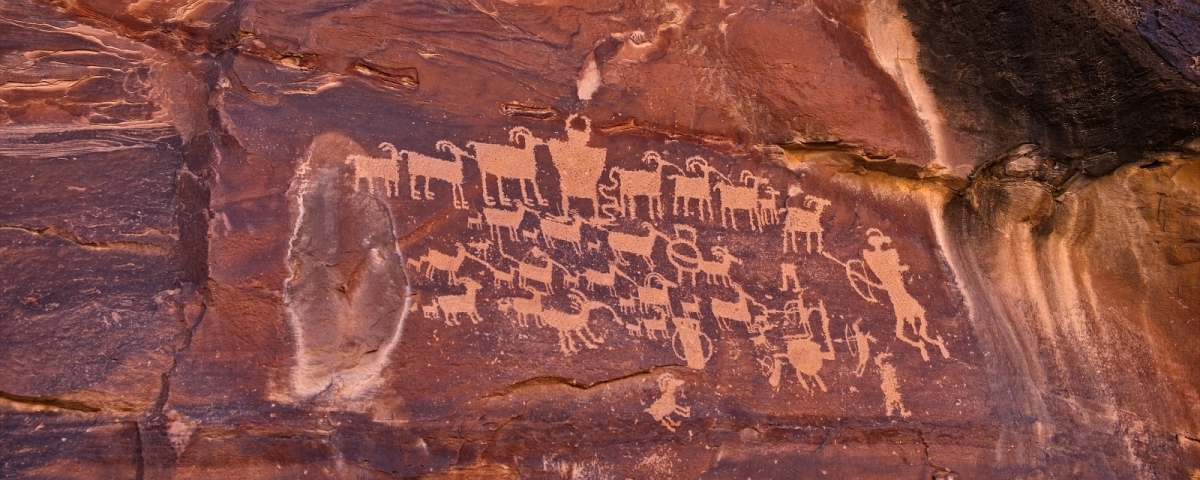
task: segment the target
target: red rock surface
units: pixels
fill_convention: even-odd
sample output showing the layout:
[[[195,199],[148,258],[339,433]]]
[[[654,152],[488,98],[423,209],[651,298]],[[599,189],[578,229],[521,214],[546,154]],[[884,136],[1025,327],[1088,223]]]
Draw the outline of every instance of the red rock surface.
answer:
[[[1200,475],[1200,282],[1200,92],[1194,72],[1196,11],[1185,2],[920,2],[483,2],[80,1],[47,3],[18,0],[0,6],[0,360],[0,476],[32,478],[809,478],[1188,478]]]

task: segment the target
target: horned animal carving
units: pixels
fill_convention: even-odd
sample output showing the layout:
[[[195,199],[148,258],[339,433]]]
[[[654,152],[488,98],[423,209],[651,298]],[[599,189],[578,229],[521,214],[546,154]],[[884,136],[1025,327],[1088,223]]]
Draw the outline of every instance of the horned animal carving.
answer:
[[[711,176],[716,170],[710,166],[704,158],[699,156],[693,156],[686,160],[687,171],[700,173],[700,177],[692,177],[681,174],[675,175],[668,175],[667,178],[674,181],[674,197],[673,202],[676,216],[686,216],[691,214],[690,202],[694,200],[698,203],[696,215],[702,220],[711,220],[712,215]]]
[[[783,230],[784,240],[784,252],[792,251],[799,252],[798,244],[800,235],[804,237],[807,252],[812,253],[815,239],[816,252],[823,252],[823,228],[820,221],[822,213],[831,203],[825,199],[806,195],[804,202],[804,208],[798,207],[788,207],[780,211],[786,213]]]
[[[437,150],[454,154],[454,159],[447,161],[408,151],[401,151],[400,156],[406,158],[410,185],[410,195],[415,201],[422,198],[416,187],[418,178],[424,177],[425,181],[423,198],[427,200],[433,199],[433,194],[431,188],[431,180],[436,179],[450,183],[452,190],[452,202],[455,208],[464,209],[468,207],[463,193],[463,172],[462,159],[467,156],[466,152],[449,142],[444,140],[436,143]]]
[[[670,431],[674,432],[681,424],[681,420],[675,420],[671,417],[676,415],[684,417],[690,417],[690,407],[679,406],[677,402],[678,389],[684,385],[683,381],[665,373],[658,380],[661,396],[650,405],[645,411]]]
[[[396,149],[392,144],[385,142],[379,145],[380,149],[390,153],[390,158],[379,158],[355,154],[348,155],[344,162],[353,165],[355,178],[354,183],[356,193],[360,191],[359,182],[366,179],[368,194],[374,194],[374,181],[379,180],[382,184],[384,196],[398,196],[399,173],[398,168],[399,155]]]
[[[587,299],[577,292],[569,293],[573,307],[581,310],[577,313],[562,312],[553,308],[542,310],[541,317],[546,325],[555,329],[558,335],[560,348],[563,353],[570,355],[578,352],[582,349],[576,345],[575,338],[579,339],[583,348],[596,349],[599,344],[604,342],[604,338],[591,331],[588,324],[591,312],[598,309],[608,310],[615,318],[617,313],[605,304]]]
[[[648,230],[647,236],[641,236],[612,231],[608,231],[608,243],[616,255],[617,264],[626,265],[625,261],[620,255],[625,254],[631,254],[644,260],[653,271],[654,265],[651,257],[656,241],[664,235],[648,222],[643,222],[643,226]]]
[[[749,227],[751,231],[759,231],[761,227],[757,213],[759,206],[758,179],[748,171],[743,171],[740,179],[741,185],[736,185],[722,175],[723,182],[719,182],[715,188],[720,194],[721,206],[720,217],[722,226],[728,226],[737,231],[736,212],[740,210],[746,211],[749,218]]]
[[[521,147],[472,142],[468,142],[467,146],[474,149],[476,158],[480,171],[480,179],[483,184],[483,194],[486,205],[505,204],[509,203],[504,194],[503,182],[505,178],[517,180],[521,187],[521,197],[525,200],[526,182],[533,189],[533,203],[539,205],[548,205],[547,201],[542,197],[537,181],[538,172],[534,148],[539,142],[526,127],[515,127],[510,131],[509,140],[514,143],[521,143]],[[487,181],[489,174],[497,178],[497,193],[498,201],[493,201],[487,194]]]
[[[647,197],[650,219],[662,219],[661,201],[662,191],[662,174],[664,166],[675,166],[663,162],[662,157],[657,152],[648,151],[643,154],[643,160],[653,166],[654,170],[647,171],[639,170],[628,170],[614,167],[609,172],[609,180],[619,190],[618,201],[619,210],[627,217],[636,215],[636,197]]]
[[[481,319],[477,312],[476,297],[482,285],[466,277],[458,282],[466,288],[466,292],[461,295],[444,295],[436,297],[434,302],[441,312],[447,325],[459,325],[458,315],[466,314],[473,323],[479,323]]]

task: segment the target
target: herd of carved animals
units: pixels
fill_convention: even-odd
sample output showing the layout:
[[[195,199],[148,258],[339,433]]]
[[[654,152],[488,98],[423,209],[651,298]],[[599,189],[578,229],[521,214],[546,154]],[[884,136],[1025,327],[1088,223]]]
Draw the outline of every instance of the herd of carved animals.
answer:
[[[731,267],[742,262],[723,245],[712,246],[705,256],[694,226],[675,224],[673,234],[663,233],[652,222],[670,216],[760,233],[768,225],[782,225],[782,254],[819,254],[845,267],[847,279],[864,301],[877,303],[876,290],[885,292],[896,316],[896,338],[919,349],[924,360],[929,361],[927,345],[935,346],[948,358],[944,340],[930,336],[923,308],[908,292],[901,275],[906,271],[888,237],[877,229],[868,230],[869,250],[863,250],[861,259],[840,260],[824,250],[822,216],[830,201],[806,194],[798,206],[780,207],[779,192],[747,170],[734,181],[697,155],[686,159],[682,168],[650,150],[641,157],[650,169],[606,168],[607,149],[588,146],[592,128],[585,117],[583,132],[570,126],[576,115],[567,120],[567,140],[540,140],[522,126],[510,130],[510,145],[468,142],[465,150],[445,140],[434,143],[437,151],[450,154],[449,160],[401,150],[386,142],[379,147],[390,154],[386,159],[352,154],[345,161],[354,167],[354,189],[391,196],[400,196],[400,164],[407,165],[409,195],[415,200],[432,200],[434,180],[450,184],[453,208],[467,211],[467,228],[486,229],[490,241],[454,243],[449,253],[432,248],[407,262],[412,271],[431,281],[442,278],[461,292],[433,297],[420,307],[425,316],[458,326],[463,316],[478,324],[476,295],[486,287],[509,293],[495,303],[501,311],[512,314],[519,327],[544,327],[555,331],[560,351],[567,355],[598,347],[606,340],[591,327],[595,312],[604,311],[631,336],[670,343],[675,354],[691,368],[703,369],[713,354],[713,342],[702,330],[705,319],[724,331],[744,328],[750,336],[768,384],[778,388],[788,364],[801,388],[828,390],[820,374],[825,362],[835,360],[834,342],[843,343],[856,359],[855,375],[861,376],[872,358],[870,344],[878,340],[860,328],[861,319],[845,326],[843,339],[833,339],[824,300],[807,300],[794,263],[781,263],[781,293],[796,296],[780,310],[770,309],[732,279]],[[559,215],[543,210],[550,205],[540,186],[534,146],[545,145],[558,172]],[[463,163],[470,157],[478,164],[484,206],[475,213],[464,194]],[[603,254],[609,263],[605,270],[565,265],[550,254],[564,247],[577,254]],[[702,300],[694,295],[689,300],[677,298],[680,286],[702,284],[728,293]],[[637,219],[639,200],[644,201],[649,219],[632,232],[615,230],[616,218]],[[674,278],[660,273],[651,257],[659,241],[665,242]],[[468,260],[490,275],[490,280],[458,277]],[[571,312],[547,304],[543,299],[565,288]],[[590,219],[569,208],[571,199],[590,201],[594,213]],[[881,371],[894,375],[894,367],[883,361],[892,354],[883,352],[873,359]],[[520,197],[505,198],[504,179],[519,183]],[[514,257],[516,243],[529,250],[526,255]],[[799,186],[791,187],[787,197],[800,198]],[[495,178],[495,199],[488,194],[490,179]],[[674,183],[667,200],[664,179]],[[766,334],[778,331],[782,346]]]

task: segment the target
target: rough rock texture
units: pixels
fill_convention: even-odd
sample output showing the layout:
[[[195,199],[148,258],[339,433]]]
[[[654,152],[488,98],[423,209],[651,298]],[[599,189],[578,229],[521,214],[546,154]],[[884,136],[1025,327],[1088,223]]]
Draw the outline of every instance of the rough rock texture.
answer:
[[[250,0],[10,1],[0,4],[0,391],[0,477],[41,478],[1197,478],[1200,474],[1200,47],[1200,8],[1187,0],[1075,0],[1059,2],[812,1],[340,2]]]

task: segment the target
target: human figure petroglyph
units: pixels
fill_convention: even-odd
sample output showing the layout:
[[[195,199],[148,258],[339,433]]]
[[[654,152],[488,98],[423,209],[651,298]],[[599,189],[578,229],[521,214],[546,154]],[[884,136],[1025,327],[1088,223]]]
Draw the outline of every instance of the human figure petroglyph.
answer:
[[[608,243],[616,255],[617,264],[627,265],[620,255],[624,254],[630,254],[645,260],[652,270],[655,264],[650,258],[657,240],[664,235],[648,222],[641,223],[648,231],[647,236],[632,235],[614,231],[608,231]]]
[[[476,324],[480,322],[481,318],[477,312],[476,300],[477,294],[481,287],[479,283],[469,278],[464,278],[456,283],[466,288],[466,293],[459,295],[444,295],[436,297],[435,302],[444,318],[445,323],[452,326],[461,325],[457,318],[461,314],[466,314],[471,321]]]
[[[902,403],[900,394],[898,389],[899,385],[895,367],[883,360],[891,357],[891,353],[883,353],[875,357],[875,363],[879,367],[881,379],[881,389],[884,395],[884,402],[885,414],[889,416],[899,415],[902,417],[909,417],[912,413],[906,409]]]
[[[425,181],[423,198],[430,201],[434,198],[431,186],[431,180],[436,179],[450,183],[452,190],[452,203],[455,208],[466,209],[467,205],[463,191],[463,164],[462,159],[468,154],[450,142],[443,140],[436,143],[436,148],[440,151],[444,151],[452,154],[455,159],[448,161],[409,151],[400,151],[399,155],[407,160],[407,166],[409,178],[411,198],[415,200],[423,199],[416,187],[418,178],[424,177]]]
[[[697,202],[697,214],[701,221],[711,221],[712,211],[711,176],[716,170],[709,165],[705,158],[698,156],[692,156],[685,161],[686,171],[701,174],[697,177],[686,176],[682,173],[677,175],[668,175],[667,178],[674,181],[674,198],[672,202],[675,208],[674,215],[682,217],[692,214],[690,203],[693,199]]]
[[[782,280],[780,290],[786,292],[797,292],[801,290],[801,286],[799,280],[797,272],[796,265],[792,263],[781,263],[781,274]]]
[[[811,196],[806,196],[803,202],[803,207],[787,207],[779,211],[785,213],[783,233],[784,239],[784,252],[794,251],[800,253],[798,245],[800,236],[803,236],[806,246],[806,251],[812,254],[814,239],[817,252],[823,252],[823,228],[821,224],[821,218],[823,211],[831,204],[827,199]],[[798,185],[793,185],[789,190],[789,196],[794,196],[802,193]]]
[[[703,369],[714,353],[714,347],[711,339],[701,331],[699,319],[686,317],[671,317],[671,323],[675,328],[675,332],[672,337],[672,349],[677,357],[686,361],[689,368],[698,370]]]
[[[938,347],[944,358],[949,358],[949,354],[941,337],[931,337],[928,332],[928,325],[923,307],[907,292],[902,275],[909,267],[900,263],[897,250],[893,248],[881,248],[885,245],[891,244],[892,240],[878,229],[873,228],[867,231],[868,243],[871,247],[862,251],[862,261],[872,274],[879,279],[879,283],[871,282],[865,278],[859,278],[865,283],[868,290],[873,287],[886,291],[891,300],[896,320],[896,336],[902,341],[920,349],[923,359],[929,362],[929,356],[925,344],[929,343]],[[869,297],[858,291],[863,298],[872,301],[877,301],[873,295]],[[906,331],[910,326],[916,338],[909,337]],[[850,262],[847,262],[847,272],[850,277]],[[852,286],[856,278],[851,278]]]
[[[503,179],[517,180],[521,187],[521,198],[525,201],[526,184],[531,185],[533,192],[533,204],[544,205],[548,204],[541,194],[537,179],[538,172],[534,146],[540,142],[526,127],[514,127],[509,134],[510,141],[522,145],[518,147],[474,142],[468,142],[467,146],[475,150],[475,157],[479,166],[485,204],[490,205],[509,203],[504,194]],[[487,194],[487,181],[489,174],[497,178],[497,201],[492,201]]]
[[[770,362],[760,359],[760,364],[769,371],[769,383],[774,387],[779,387],[784,359],[796,370],[798,382],[808,391],[812,391],[804,377],[810,377],[824,393],[828,389],[819,375],[825,361],[833,361],[836,357],[829,329],[829,319],[822,299],[817,308],[803,307],[803,296],[798,303],[805,309],[799,320],[802,333],[784,336],[786,352],[774,354]],[[812,313],[819,313],[824,339],[824,347],[813,339],[810,322],[810,318]]]
[[[742,264],[741,260],[729,253],[725,247],[721,246],[713,246],[711,252],[717,261],[710,261],[701,259],[699,262],[698,273],[705,275],[705,282],[720,285],[727,286],[731,286],[729,272],[730,268],[733,263]]]
[[[635,202],[637,197],[646,197],[649,205],[649,214],[651,219],[662,219],[661,201],[662,193],[662,175],[664,167],[669,166],[678,168],[671,164],[664,162],[660,154],[654,151],[648,151],[643,154],[643,160],[653,166],[654,170],[647,171],[639,170],[629,170],[615,167],[609,170],[609,180],[619,192],[617,196],[619,209],[626,217],[635,216],[637,207]]]
[[[644,410],[671,432],[681,425],[681,420],[674,420],[672,416],[690,417],[690,407],[679,406],[677,402],[678,390],[684,385],[684,381],[676,378],[667,373],[659,377],[658,382],[661,393],[660,397],[652,403],[650,407]]]
[[[547,247],[551,247],[551,241],[558,241],[569,243],[574,249],[578,253],[582,254],[581,244],[582,240],[581,226],[585,223],[574,211],[569,212],[567,221],[562,221],[549,217],[542,217],[540,221],[540,230]]]
[[[457,283],[457,273],[463,262],[469,254],[460,244],[454,244],[455,254],[451,256],[434,249],[430,249],[425,255],[419,259],[410,258],[407,263],[424,275],[427,279],[432,280],[436,271],[443,271],[448,273],[448,281],[452,284]]]
[[[545,326],[542,320],[541,315],[543,308],[543,294],[535,290],[525,290],[532,295],[532,298],[516,297],[512,297],[500,298],[495,302],[501,311],[509,311],[515,313],[518,326],[524,328],[534,324],[541,326]]]
[[[861,318],[854,322],[852,326],[847,326],[846,337],[846,342],[852,354],[858,356],[858,363],[855,370],[855,375],[861,378],[871,358],[870,347],[870,343],[878,341],[868,333],[861,331],[859,326],[862,321]]]
[[[757,181],[760,180],[748,171],[743,171],[739,180],[742,185],[736,185],[726,177],[718,173],[723,181],[717,183],[715,188],[720,194],[721,206],[720,215],[721,225],[737,230],[736,212],[740,210],[746,211],[749,218],[749,227],[752,232],[761,230],[756,213],[758,208],[759,190]]]
[[[598,309],[608,310],[616,319],[617,313],[605,304],[587,299],[577,292],[571,292],[567,294],[571,299],[572,306],[580,310],[578,313],[563,312],[553,308],[544,309],[540,314],[544,324],[556,330],[559,338],[559,345],[562,352],[569,355],[579,352],[581,348],[577,347],[574,339],[578,338],[583,348],[594,349],[604,342],[603,338],[592,332],[589,326],[589,321],[591,312]]]
[[[570,211],[568,200],[572,198],[589,200],[596,215],[600,213],[597,186],[604,171],[607,154],[607,149],[587,146],[592,134],[591,123],[587,118],[572,114],[566,121],[567,140],[550,139],[546,144],[551,154],[551,159],[558,172],[561,197],[561,211],[564,215]],[[582,132],[575,130],[571,125],[576,118],[581,118],[585,126]]]
[[[400,158],[395,147],[391,143],[384,142],[379,145],[380,149],[390,154],[389,158],[377,158],[364,155],[352,154],[347,156],[345,163],[354,165],[354,184],[356,192],[360,192],[359,182],[365,178],[369,195],[374,193],[374,181],[379,180],[382,184],[385,196],[398,196],[399,172],[398,162]]]

